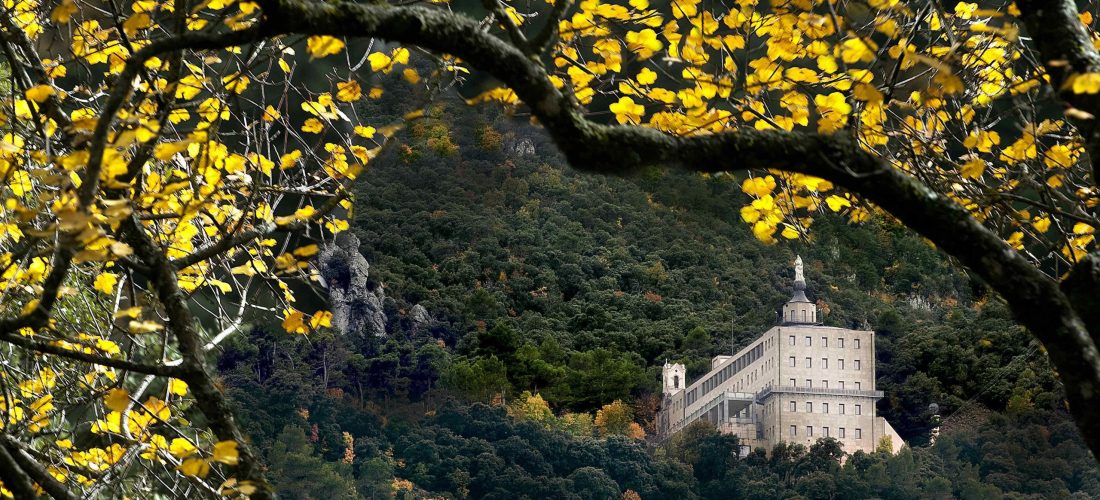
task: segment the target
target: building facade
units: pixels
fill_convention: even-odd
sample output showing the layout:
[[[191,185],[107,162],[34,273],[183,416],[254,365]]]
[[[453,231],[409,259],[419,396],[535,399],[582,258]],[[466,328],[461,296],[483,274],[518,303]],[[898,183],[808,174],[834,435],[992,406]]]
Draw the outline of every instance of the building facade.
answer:
[[[795,263],[794,295],[783,307],[779,323],[732,356],[721,355],[713,357],[710,372],[690,384],[686,384],[684,364],[665,364],[663,372],[664,397],[657,424],[659,438],[667,439],[694,422],[702,420],[714,425],[720,432],[739,435],[744,450],[760,447],[769,450],[778,442],[799,443],[808,446],[823,437],[837,438],[846,452],[874,450],[883,436],[890,436],[892,451],[897,452],[904,443],[885,419],[876,415],[876,401],[884,395],[875,388],[874,332],[822,326],[816,304],[807,298],[800,256]]]

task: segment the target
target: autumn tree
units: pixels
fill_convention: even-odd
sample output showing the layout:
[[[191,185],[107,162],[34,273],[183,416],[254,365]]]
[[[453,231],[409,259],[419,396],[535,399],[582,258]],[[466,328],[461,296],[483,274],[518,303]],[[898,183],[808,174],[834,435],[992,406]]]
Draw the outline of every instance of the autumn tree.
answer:
[[[429,83],[407,66],[410,49],[368,50],[366,58],[320,73],[294,51],[296,46],[316,57],[343,52],[344,41],[331,37],[268,39],[261,37],[258,4],[141,1],[118,6],[65,0],[47,3],[30,0],[9,4],[0,19],[5,70],[11,72],[0,117],[0,196],[0,336],[6,344],[1,372],[4,434],[0,437],[0,482],[18,499],[44,494],[59,498],[111,496],[272,496],[255,451],[240,430],[206,355],[253,317],[274,316],[292,336],[331,326],[332,313],[296,309],[295,295],[320,281],[307,263],[326,240],[348,228],[349,185],[395,131],[419,115],[374,127],[359,119],[358,107],[384,91],[355,76],[356,71],[378,75],[401,74],[405,82],[442,86],[457,68],[443,59]],[[293,78],[301,71],[326,89],[313,92]]]
[[[270,495],[259,464],[206,363],[206,355],[254,313],[277,315],[291,336],[329,325],[331,314],[296,309],[294,281],[313,282],[307,261],[327,238],[347,228],[348,186],[404,123],[424,116],[414,111],[396,123],[372,123],[364,105],[398,83],[422,87],[429,98],[477,70],[501,83],[470,102],[497,101],[532,115],[578,169],[623,175],[665,165],[719,176],[735,172],[752,201],[739,214],[763,242],[809,237],[814,215],[822,210],[843,212],[857,222],[878,213],[898,219],[959,260],[1004,297],[1019,319],[1045,346],[1061,377],[1072,413],[1093,452],[1100,452],[1100,262],[1095,243],[1100,155],[1100,57],[1094,45],[1093,13],[1065,0],[954,4],[892,0],[782,1],[556,1],[546,5],[486,0],[483,11],[456,12],[441,4],[290,0],[108,3],[16,0],[6,5],[0,24],[7,70],[0,150],[3,205],[0,214],[0,335],[10,348],[4,351],[0,481],[17,496],[77,497],[101,492]],[[424,55],[428,71],[409,66],[412,52]]]
[[[601,436],[625,436],[636,439],[644,438],[645,434],[640,425],[634,422],[633,408],[619,400],[617,400],[604,406],[597,411],[594,421],[595,425]]]

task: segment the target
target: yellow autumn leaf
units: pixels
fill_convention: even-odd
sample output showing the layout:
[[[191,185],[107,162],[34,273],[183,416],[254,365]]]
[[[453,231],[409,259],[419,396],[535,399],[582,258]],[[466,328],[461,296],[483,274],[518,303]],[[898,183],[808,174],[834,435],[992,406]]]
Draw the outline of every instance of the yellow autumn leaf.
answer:
[[[283,328],[289,333],[301,334],[305,334],[309,332],[309,330],[304,322],[305,318],[304,314],[300,311],[292,309],[287,309],[284,313],[284,319],[282,323]]]
[[[343,41],[335,37],[323,35],[312,36],[307,39],[307,51],[310,55],[312,59],[321,58],[341,52],[346,45]]]
[[[130,394],[125,388],[116,388],[108,391],[104,398],[104,405],[112,411],[121,412],[125,411],[130,402]]]
[[[847,207],[851,207],[850,201],[845,198],[835,195],[830,195],[825,201],[829,208],[834,212],[839,212],[842,208]]]
[[[223,77],[222,81],[225,89],[235,94],[239,94],[246,90],[250,82],[249,78],[238,73],[234,73],[229,76]]]
[[[188,439],[180,437],[181,438],[173,438],[169,447],[169,453],[175,457],[181,459],[189,456],[195,453],[197,450],[196,446]]]
[[[11,174],[11,178],[8,183],[9,188],[10,188],[15,196],[22,197],[31,192],[33,185],[30,175],[24,171],[20,170]]]
[[[1023,232],[1018,231],[1012,233],[1006,240],[1006,242],[1015,249],[1020,250],[1024,248],[1023,241]]]
[[[267,105],[264,111],[262,118],[263,121],[268,123],[273,122],[281,118],[281,113],[272,106],[271,105]]]
[[[341,101],[346,102],[351,102],[358,101],[362,96],[362,91],[358,82],[354,80],[349,80],[349,81],[337,83],[337,91],[336,98]]]
[[[181,397],[186,395],[188,389],[188,385],[183,381],[179,379],[173,378],[169,379],[168,386],[168,392],[174,395],[181,396]]]
[[[50,19],[56,23],[61,24],[66,24],[70,22],[71,16],[77,12],[78,8],[74,0],[62,0],[51,12]]]
[[[972,156],[969,160],[962,164],[960,168],[960,173],[964,178],[973,179],[977,179],[981,177],[987,166],[987,162],[976,156]]]
[[[353,130],[355,134],[359,136],[367,139],[371,139],[376,133],[376,127],[356,125]]]
[[[119,278],[114,273],[104,272],[97,275],[94,281],[93,286],[94,289],[105,294],[112,294]]]
[[[1078,94],[1093,94],[1100,93],[1100,73],[1092,72],[1077,75],[1071,78],[1070,82],[1072,92]]]
[[[315,118],[310,118],[305,121],[301,127],[301,129],[303,132],[316,134],[321,132],[324,128],[323,123],[319,120]]]
[[[142,306],[135,306],[125,309],[121,309],[113,315],[114,319],[129,318],[136,318],[141,315],[142,311]]]
[[[49,85],[41,84],[27,89],[24,94],[28,100],[38,103],[44,103],[49,97],[55,93],[54,88]]]
[[[210,468],[210,464],[205,459],[199,458],[190,458],[183,461],[177,468],[183,475],[202,478],[208,475]]]
[[[130,321],[128,324],[129,333],[140,334],[151,333],[159,331],[163,328],[163,325],[153,321]]]
[[[653,54],[663,48],[663,43],[658,39],[655,31],[651,29],[644,29],[640,31],[628,31],[625,37],[627,45],[627,49],[637,54],[642,59],[646,59],[653,56]]]
[[[634,123],[639,123],[645,112],[644,106],[640,104],[636,104],[632,98],[624,96],[620,98],[618,102],[614,103],[609,106],[610,111],[615,115],[617,121],[621,124]]]
[[[1071,148],[1065,144],[1055,144],[1048,149],[1044,154],[1044,164],[1049,167],[1054,168],[1069,168],[1075,164],[1078,153],[1076,149]]]
[[[239,457],[238,450],[238,442],[231,440],[216,442],[213,447],[211,460],[233,466],[237,465]]]
[[[1035,220],[1032,224],[1035,229],[1040,233],[1044,233],[1048,230],[1051,225],[1052,221],[1049,217],[1042,217]]]
[[[741,187],[743,192],[757,198],[771,194],[776,187],[777,183],[773,176],[770,175],[761,177],[746,178],[743,182]]]
[[[368,58],[372,71],[379,71],[389,67],[392,61],[388,55],[380,52],[374,52],[369,55]]]
[[[308,257],[316,254],[320,251],[318,245],[314,244],[310,244],[297,248],[292,252],[294,256],[303,257]]]
[[[331,322],[333,315],[330,311],[319,311],[313,315],[310,320],[310,326],[315,329],[323,327],[331,327],[332,323]]]

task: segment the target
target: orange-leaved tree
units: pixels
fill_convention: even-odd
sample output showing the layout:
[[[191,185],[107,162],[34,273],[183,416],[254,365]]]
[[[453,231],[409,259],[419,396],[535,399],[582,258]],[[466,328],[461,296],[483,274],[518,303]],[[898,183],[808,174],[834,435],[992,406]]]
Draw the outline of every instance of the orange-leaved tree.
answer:
[[[257,309],[278,314],[291,335],[328,325],[330,314],[297,311],[290,280],[311,281],[308,260],[326,238],[347,228],[348,186],[403,122],[373,128],[364,104],[399,82],[442,90],[474,69],[501,84],[471,99],[522,107],[550,134],[575,168],[626,175],[658,164],[715,175],[745,171],[742,188],[753,200],[737,214],[763,242],[809,237],[815,213],[840,211],[857,221],[877,214],[894,217],[949,253],[1000,293],[1026,327],[1044,344],[1064,383],[1070,409],[1092,451],[1100,452],[1100,260],[1095,250],[1100,98],[1100,68],[1091,13],[1066,0],[944,4],[914,0],[757,1],[641,0],[514,2],[486,0],[482,6],[309,0],[92,2],[12,0],[0,18],[0,39],[10,75],[2,109],[0,241],[0,337],[5,343],[0,479],[12,494],[72,497],[119,491],[270,496],[262,469],[208,368],[205,356]],[[414,50],[432,62],[429,75],[408,65]]]

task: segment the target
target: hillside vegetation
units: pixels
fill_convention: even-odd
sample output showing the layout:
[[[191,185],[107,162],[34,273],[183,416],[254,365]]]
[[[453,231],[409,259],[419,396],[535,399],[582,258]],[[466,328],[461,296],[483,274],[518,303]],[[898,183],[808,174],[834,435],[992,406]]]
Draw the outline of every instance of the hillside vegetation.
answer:
[[[506,498],[661,498],[884,497],[888,498],[1100,495],[1100,475],[1065,411],[1060,389],[1041,349],[1010,318],[998,298],[946,261],[927,242],[883,221],[855,226],[824,215],[816,221],[812,240],[763,246],[740,219],[741,178],[672,175],[657,170],[636,178],[599,177],[572,172],[541,132],[510,117],[445,102],[409,129],[401,144],[373,162],[358,189],[353,226],[385,318],[385,335],[344,335],[335,330],[292,339],[273,325],[259,324],[222,353],[219,370],[285,495],[293,498],[419,496]],[[664,361],[686,362],[690,379],[706,372],[711,356],[741,347],[775,323],[775,310],[790,296],[791,262],[797,252],[806,262],[810,296],[820,302],[827,325],[872,327],[877,333],[878,388],[887,392],[878,409],[914,448],[896,456],[859,453],[840,465],[837,443],[825,440],[807,450],[800,446],[735,458],[736,439],[697,428],[661,447],[648,446],[638,432],[608,424],[612,405],[648,435],[659,403],[659,372]],[[934,424],[930,403],[939,404],[943,432],[934,447],[926,446]]]

